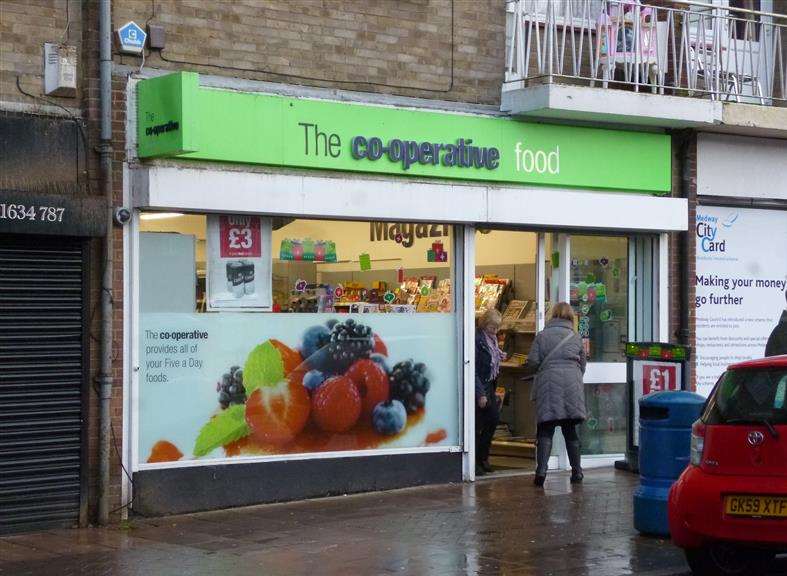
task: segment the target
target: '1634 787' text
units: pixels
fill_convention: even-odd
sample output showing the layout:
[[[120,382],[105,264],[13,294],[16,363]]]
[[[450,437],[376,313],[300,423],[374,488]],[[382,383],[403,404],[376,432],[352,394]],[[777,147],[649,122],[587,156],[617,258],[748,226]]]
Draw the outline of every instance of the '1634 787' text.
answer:
[[[40,206],[20,204],[10,204],[0,203],[0,219],[37,221],[44,222],[62,222],[66,208],[50,206]]]

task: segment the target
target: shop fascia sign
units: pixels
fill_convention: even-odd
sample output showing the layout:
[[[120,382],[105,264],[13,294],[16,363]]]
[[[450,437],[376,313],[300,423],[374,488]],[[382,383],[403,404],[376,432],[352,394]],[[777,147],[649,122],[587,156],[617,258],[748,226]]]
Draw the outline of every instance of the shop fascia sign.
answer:
[[[662,134],[522,122],[513,119],[238,92],[200,86],[197,73],[182,72],[140,81],[137,87],[138,130],[138,154],[140,158],[165,157],[408,176],[505,183],[606,189],[657,194],[668,194],[671,184],[670,138]]]

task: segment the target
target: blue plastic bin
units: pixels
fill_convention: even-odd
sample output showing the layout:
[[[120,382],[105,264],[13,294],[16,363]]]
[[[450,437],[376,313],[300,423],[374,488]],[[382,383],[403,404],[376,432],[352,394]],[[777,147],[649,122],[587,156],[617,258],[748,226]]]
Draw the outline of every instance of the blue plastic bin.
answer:
[[[667,536],[669,532],[667,513],[667,501],[669,490],[689,463],[691,431],[692,424],[700,417],[705,401],[704,396],[684,391],[653,393],[639,400],[640,421],[639,456],[640,485],[634,493],[634,526],[640,533]]]

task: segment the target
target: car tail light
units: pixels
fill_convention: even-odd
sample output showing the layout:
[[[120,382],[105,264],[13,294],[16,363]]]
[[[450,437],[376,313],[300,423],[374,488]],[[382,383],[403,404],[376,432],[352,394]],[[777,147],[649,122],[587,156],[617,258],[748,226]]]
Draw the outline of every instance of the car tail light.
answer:
[[[692,426],[690,450],[690,463],[694,466],[700,466],[702,461],[704,446],[706,427],[699,419]]]

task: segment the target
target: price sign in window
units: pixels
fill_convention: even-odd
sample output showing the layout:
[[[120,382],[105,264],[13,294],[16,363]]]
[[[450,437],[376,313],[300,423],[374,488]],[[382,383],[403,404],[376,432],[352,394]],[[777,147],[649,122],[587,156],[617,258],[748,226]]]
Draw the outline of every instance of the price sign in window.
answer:
[[[207,310],[258,309],[270,309],[272,300],[271,285],[272,266],[271,253],[271,223],[269,218],[252,215],[209,215],[206,236],[207,246]]]
[[[678,389],[679,383],[677,379],[678,364],[643,364],[642,393],[645,395],[655,392],[666,391],[673,391]]]
[[[219,215],[220,241],[220,254],[222,258],[261,257],[261,229],[260,216]]]

